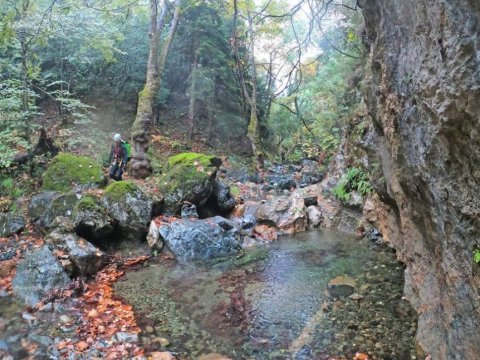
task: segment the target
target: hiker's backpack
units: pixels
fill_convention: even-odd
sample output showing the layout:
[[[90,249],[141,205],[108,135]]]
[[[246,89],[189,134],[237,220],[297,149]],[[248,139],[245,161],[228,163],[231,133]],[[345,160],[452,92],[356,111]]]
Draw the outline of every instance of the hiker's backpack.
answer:
[[[128,158],[127,162],[130,159],[131,155],[131,144],[129,142],[122,140],[122,144],[123,144],[125,149],[127,153],[127,160]]]

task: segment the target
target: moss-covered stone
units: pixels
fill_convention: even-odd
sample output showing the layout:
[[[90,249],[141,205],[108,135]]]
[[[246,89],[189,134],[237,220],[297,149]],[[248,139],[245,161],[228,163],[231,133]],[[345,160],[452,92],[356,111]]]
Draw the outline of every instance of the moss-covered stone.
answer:
[[[105,177],[101,165],[94,160],[87,157],[77,156],[67,153],[61,153],[55,157],[43,177],[43,190],[52,190],[61,192],[65,192],[76,186],[81,185],[88,187],[102,187],[105,183]]]
[[[72,213],[72,219],[77,233],[85,238],[99,240],[110,235],[113,231],[113,221],[108,214],[107,210],[101,202],[99,198],[91,195],[87,195],[78,201]]]
[[[133,240],[138,239],[144,239],[147,232],[147,227],[151,219],[153,201],[137,186],[133,182],[127,181],[120,181],[111,184],[107,187],[101,201],[103,205],[107,209],[108,213],[118,226],[122,237]]]
[[[168,169],[170,169],[176,165],[197,166],[209,167],[212,166],[216,167],[220,166],[222,162],[221,159],[213,155],[207,155],[196,153],[181,153],[168,158]]]
[[[184,201],[187,201],[199,206],[203,205],[211,194],[213,186],[213,181],[215,177],[215,168],[210,167],[204,168],[199,168],[194,166],[180,165],[176,165],[172,169],[159,179],[158,187],[164,198],[164,207],[166,212],[174,214],[178,214]]]
[[[130,181],[118,181],[110,184],[105,190],[104,196],[116,201],[120,200],[130,193],[130,194],[135,193],[138,189],[137,185]]]

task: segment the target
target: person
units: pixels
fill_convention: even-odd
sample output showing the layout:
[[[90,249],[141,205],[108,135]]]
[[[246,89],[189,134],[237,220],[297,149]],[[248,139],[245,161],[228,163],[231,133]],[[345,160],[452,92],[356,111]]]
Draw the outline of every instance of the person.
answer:
[[[109,172],[109,177],[117,181],[121,181],[123,173],[125,169],[128,159],[128,152],[125,145],[122,141],[121,135],[117,133],[113,138],[113,142],[109,158],[109,162],[111,165]]]

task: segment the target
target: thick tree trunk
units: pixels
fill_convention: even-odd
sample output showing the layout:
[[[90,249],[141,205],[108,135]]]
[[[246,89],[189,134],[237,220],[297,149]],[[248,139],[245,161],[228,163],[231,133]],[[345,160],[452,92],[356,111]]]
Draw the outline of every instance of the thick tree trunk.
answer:
[[[191,75],[191,81],[189,93],[190,93],[189,108],[188,118],[189,124],[189,135],[190,139],[193,139],[194,127],[195,112],[196,90],[197,71],[198,61],[198,44],[195,40],[196,45],[194,50],[194,54]]]
[[[176,29],[180,12],[180,0],[177,0],[175,4],[175,11],[169,33],[159,57],[159,45],[161,33],[164,25],[164,18],[166,14],[166,6],[164,1],[150,0],[150,9],[151,12],[149,38],[150,36],[150,47],[147,68],[146,80],[144,88],[139,94],[136,117],[132,127],[131,132],[133,147],[133,152],[131,160],[131,173],[134,178],[144,178],[151,174],[151,168],[147,158],[148,144],[151,128],[154,118],[154,103],[160,84],[160,78],[165,65],[167,55],[171,45]],[[160,17],[158,17],[158,11],[160,6],[163,8]]]
[[[257,170],[263,169],[264,165],[263,161],[264,161],[263,153],[261,143],[260,132],[258,120],[257,105],[257,78],[254,53],[255,51],[255,44],[253,24],[253,18],[249,13],[248,20],[250,39],[250,55],[249,53],[252,83],[252,93],[250,99],[250,120],[248,128],[248,137],[251,143]]]

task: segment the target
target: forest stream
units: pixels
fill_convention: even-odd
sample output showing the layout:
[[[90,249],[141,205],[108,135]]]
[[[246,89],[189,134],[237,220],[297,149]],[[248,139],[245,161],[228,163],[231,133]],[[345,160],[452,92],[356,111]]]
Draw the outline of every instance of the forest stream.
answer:
[[[282,237],[268,247],[247,249],[243,256],[207,265],[180,265],[173,261],[151,263],[137,271],[129,272],[114,285],[116,293],[134,306],[142,329],[141,341],[146,348],[162,345],[181,358],[197,359],[209,353],[220,353],[233,359],[329,359],[333,356],[353,356],[357,353],[368,353],[372,359],[415,359],[414,337],[416,330],[416,319],[410,306],[402,297],[404,281],[402,265],[395,261],[395,256],[391,249],[364,239],[359,240],[339,232],[323,231],[303,233]]]

